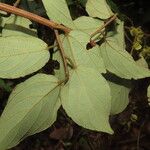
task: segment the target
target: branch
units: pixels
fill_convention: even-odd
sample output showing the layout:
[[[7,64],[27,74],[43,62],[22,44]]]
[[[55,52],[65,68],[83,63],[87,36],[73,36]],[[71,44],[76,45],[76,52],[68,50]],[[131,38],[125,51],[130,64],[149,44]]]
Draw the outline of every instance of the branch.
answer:
[[[35,14],[29,12],[15,7],[13,6],[8,5],[3,3],[0,3],[0,10],[10,13],[12,13],[16,15],[21,16],[28,19],[39,23],[49,27],[50,28],[54,29],[58,29],[64,31],[65,33],[69,33],[71,30],[71,29],[62,25],[52,21],[44,18]]]
[[[69,79],[69,72],[68,68],[65,54],[63,46],[59,35],[58,30],[54,30],[56,37],[57,42],[60,50],[60,52],[62,59],[64,67],[65,75],[66,79],[65,77],[65,81],[62,82],[66,83]]]
[[[107,22],[93,33],[91,34],[91,38],[102,31],[106,26],[107,26],[113,21],[117,18],[117,14],[114,14]]]

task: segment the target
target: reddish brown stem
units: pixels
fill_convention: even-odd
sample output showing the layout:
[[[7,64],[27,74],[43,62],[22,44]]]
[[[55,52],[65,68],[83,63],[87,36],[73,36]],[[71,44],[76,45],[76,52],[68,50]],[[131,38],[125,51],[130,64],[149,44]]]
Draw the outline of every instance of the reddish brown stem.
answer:
[[[49,27],[53,29],[58,29],[64,31],[65,33],[69,33],[71,30],[71,29],[55,22],[44,18],[35,14],[29,12],[15,7],[13,6],[8,5],[3,3],[0,3],[0,10],[10,13],[20,16],[21,16],[28,19],[39,23]]]
[[[65,75],[66,78],[65,79],[64,83],[66,83],[69,79],[69,72],[68,68],[65,54],[63,46],[59,35],[58,30],[54,30],[56,37],[57,42],[60,50],[60,52],[62,59],[64,67]]]
[[[106,26],[107,26],[113,21],[117,18],[117,14],[114,14],[107,22],[93,33],[91,34],[91,38],[102,31]]]

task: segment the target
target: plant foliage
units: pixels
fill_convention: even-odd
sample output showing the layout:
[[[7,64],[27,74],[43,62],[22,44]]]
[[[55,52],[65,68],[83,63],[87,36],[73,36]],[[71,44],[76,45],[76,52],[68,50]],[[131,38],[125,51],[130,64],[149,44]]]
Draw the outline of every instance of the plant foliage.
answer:
[[[107,81],[103,75],[109,75],[109,73],[116,75],[121,82],[125,79],[140,79],[150,76],[150,71],[147,69],[137,64],[129,53],[125,50],[124,31],[124,23],[117,18],[115,21],[115,29],[107,30],[107,26],[104,26],[107,20],[111,19],[111,17],[115,15],[105,0],[95,0],[79,1],[86,9],[88,16],[82,16],[73,21],[68,6],[74,2],[70,0],[43,0],[44,6],[50,19],[71,29],[69,33],[62,33],[59,35],[65,55],[65,59],[62,57],[60,45],[55,43],[56,46],[53,58],[58,60],[60,64],[60,69],[55,71],[55,75],[47,75],[42,73],[38,73],[16,86],[16,88],[11,93],[6,106],[0,118],[0,150],[4,150],[15,146],[26,137],[42,131],[48,128],[56,121],[58,109],[62,106],[70,118],[79,125],[85,128],[93,130],[100,131],[112,134],[113,133],[109,121],[109,116],[122,112],[128,104],[128,96],[130,89],[118,83],[114,83],[113,80]],[[6,18],[1,17],[1,26],[2,30],[0,40],[0,77],[5,78],[12,79],[26,76],[39,70],[49,61],[50,57],[48,45],[36,36],[36,31],[29,28],[30,21],[19,16],[11,15],[10,17]],[[66,74],[65,70],[69,71],[69,78],[66,82]],[[97,31],[103,26],[102,30],[91,36]],[[65,60],[67,63],[67,69],[64,65]],[[91,47],[87,49],[88,43]],[[90,43],[91,41],[95,44]]]

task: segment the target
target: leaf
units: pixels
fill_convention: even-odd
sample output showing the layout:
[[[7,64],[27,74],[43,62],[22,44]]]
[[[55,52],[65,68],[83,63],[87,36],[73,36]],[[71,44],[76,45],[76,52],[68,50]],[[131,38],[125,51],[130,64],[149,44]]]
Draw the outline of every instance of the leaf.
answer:
[[[30,29],[29,26],[31,23],[31,21],[25,18],[19,16],[13,15],[11,15],[11,16],[7,18],[3,18],[3,22],[2,25],[3,23],[2,27],[3,25],[2,35],[3,37],[12,36],[20,35],[21,37],[21,35],[26,36],[34,36],[36,37],[37,35],[35,31],[35,30]]]
[[[148,63],[146,61],[143,56],[139,56],[141,57],[136,61],[136,64],[144,68],[148,68],[146,69],[150,68],[148,67]]]
[[[18,85],[17,86],[11,94],[9,98],[8,102],[4,110],[0,119],[0,149],[3,150],[10,148],[15,146],[26,137],[42,131],[46,129],[52,125],[56,119],[57,113],[57,111],[60,106],[60,102],[58,98],[59,96],[59,92],[60,88],[58,83],[58,79],[53,76],[44,74],[37,74],[24,82]]]
[[[67,36],[60,35],[61,40],[63,44],[66,56],[70,58],[74,63],[77,66],[75,67],[82,65],[89,68],[94,68],[97,70],[98,70],[103,73],[107,73],[106,72],[103,61],[100,55],[99,51],[99,47],[97,46],[89,50],[86,50],[86,45],[89,41],[89,35],[80,31],[73,31]],[[53,56],[53,59],[58,61],[60,64],[60,68],[59,70],[55,70],[55,74],[60,80],[64,80],[65,76],[63,63],[59,50],[54,50],[56,51]],[[70,65],[69,61],[68,62]]]
[[[110,90],[108,85],[106,81],[96,70],[89,68],[81,67],[81,66],[71,72],[70,75],[70,80],[62,87],[61,92],[61,99],[63,107],[68,115],[79,125],[85,128],[93,130],[106,132],[112,134],[113,132],[109,124],[109,117],[111,104],[110,101]]]
[[[47,44],[45,43],[41,40],[37,38],[33,37],[16,36],[12,36],[10,37],[0,38],[0,77],[3,78],[15,78],[22,77],[28,74],[30,74],[38,70],[44,66],[47,62],[49,59],[49,53],[47,49]]]
[[[130,31],[131,36],[133,36],[135,37],[140,38],[140,41],[143,36],[144,36],[144,32],[142,31],[141,27],[136,27],[138,28],[134,27],[132,27],[131,26]]]
[[[114,115],[122,112],[127,106],[129,102],[129,98],[128,97],[130,89],[124,86],[111,82],[108,81],[111,91],[111,114]]]
[[[57,70],[55,70],[55,76],[60,80],[64,80],[65,79],[65,75],[63,62],[62,57],[60,54],[60,51],[58,47],[56,47],[55,49],[54,47],[53,59],[58,61],[60,66],[61,67]],[[62,43],[64,40],[64,35],[60,35],[60,39]]]
[[[75,26],[70,15],[70,14],[67,4],[65,0],[43,0],[43,3],[47,11],[47,13],[51,20],[53,20],[68,27],[72,28],[76,27]]]
[[[91,17],[97,17],[101,19],[106,19],[110,18],[113,14],[111,10],[106,1],[107,0],[88,0],[86,4],[86,10]]]
[[[136,41],[134,42],[133,43],[133,49],[137,50],[138,51],[142,49],[142,44],[141,46],[140,42]]]
[[[125,40],[124,35],[125,37],[124,30],[124,22],[118,19],[116,21],[118,25],[116,26],[117,28],[117,32],[113,37],[116,41],[119,46],[120,46],[120,50],[123,50],[124,52],[125,46]]]
[[[89,35],[85,33],[80,31],[75,30],[71,32],[70,33],[70,34],[66,36],[63,42],[63,45],[67,56],[71,58],[75,65],[76,66],[83,66],[89,68],[95,68],[95,69],[100,71],[101,73],[105,73],[106,71],[104,66],[103,61],[99,52],[98,46],[96,46],[92,49],[88,50],[87,51],[86,46],[90,40],[90,36]]]
[[[96,30],[104,24],[104,22],[100,20],[92,18],[92,17],[91,17],[84,16],[80,17],[75,20],[74,19],[74,23],[77,29],[81,31],[89,34],[89,35],[96,31]]]
[[[129,79],[138,79],[148,77],[150,76],[150,71],[148,69],[138,66],[131,56],[128,52],[122,49],[123,48],[119,46],[116,40],[112,38],[108,38],[106,42],[101,45],[100,48],[101,55],[104,61],[105,66],[108,71],[122,78]]]

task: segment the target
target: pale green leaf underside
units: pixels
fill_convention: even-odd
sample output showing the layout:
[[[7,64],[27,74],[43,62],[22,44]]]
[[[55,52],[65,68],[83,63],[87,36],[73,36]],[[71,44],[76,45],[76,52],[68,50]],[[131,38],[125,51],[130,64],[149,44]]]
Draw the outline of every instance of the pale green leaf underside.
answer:
[[[142,57],[136,61],[136,64],[144,68],[148,68],[146,69],[150,68],[148,67],[148,63],[146,61],[143,56],[139,56]]]
[[[2,27],[3,25],[2,35],[3,37],[12,36],[20,35],[27,36],[31,35],[33,36],[37,36],[36,31],[29,28],[29,26],[31,23],[31,21],[25,18],[19,16],[13,15],[11,15],[11,16],[7,18],[3,18]]]
[[[61,54],[60,53],[60,49],[57,47],[54,48],[53,59],[58,61],[60,66],[61,67],[57,70],[56,68],[55,72],[55,76],[60,80],[64,80],[65,78],[64,66]],[[64,35],[60,35],[60,39],[62,43],[64,40]]]
[[[43,74],[37,74],[24,82],[18,85],[11,94],[9,98],[8,102],[0,119],[0,149],[3,150],[13,147],[26,137],[42,131],[49,127],[53,124],[56,119],[57,113],[57,111],[60,106],[60,101],[58,97],[59,97],[60,88],[58,85],[58,80],[54,76]]]
[[[47,13],[50,18],[50,19],[71,28],[74,28],[75,26],[70,15],[70,14],[67,4],[65,0],[43,0],[44,5],[47,11]]]
[[[97,17],[102,19],[106,19],[112,16],[113,14],[110,8],[106,2],[106,0],[88,0],[86,6],[86,10],[91,17]]]
[[[120,50],[124,50],[125,48],[125,44],[124,31],[124,22],[118,19],[116,20],[118,25],[116,25],[117,31],[117,33],[112,37],[116,40],[117,44],[118,46],[119,44]]]
[[[108,81],[111,91],[111,114],[114,115],[122,112],[127,106],[129,102],[129,98],[128,97],[130,89],[124,86],[116,84],[117,83],[113,83]]]
[[[31,24],[31,21],[23,17],[14,15],[13,13],[11,16],[7,17],[2,17],[1,27],[2,26],[3,27],[7,24],[16,24],[22,26],[26,28],[29,28],[29,24]]]
[[[16,78],[21,77],[34,72],[38,70],[44,66],[47,62],[49,59],[49,53],[47,49],[47,44],[41,40],[37,38],[31,37],[17,36],[13,36],[11,37],[1,37],[0,40],[0,77],[3,78]]]
[[[105,66],[108,71],[122,78],[129,79],[138,79],[148,77],[150,76],[150,71],[148,69],[138,66],[131,56],[127,51],[120,49],[120,47],[115,39],[111,38],[108,38],[106,42],[101,45],[100,48],[101,55],[104,61]]]
[[[98,46],[96,46],[92,49],[88,50],[86,48],[87,43],[90,41],[90,36],[86,33],[76,30],[72,31],[71,31],[69,35],[66,36],[63,42],[64,49],[66,53],[67,56],[71,58],[74,63],[77,67],[79,66],[83,66],[89,68],[94,68],[102,73],[102,72],[104,73],[106,72],[102,58],[99,52],[99,50]]]
[[[63,107],[68,115],[79,125],[85,128],[87,128],[93,130],[106,132],[112,134],[113,132],[109,124],[109,117],[111,104],[110,99],[110,90],[107,82],[106,81],[96,70],[88,68],[82,67],[78,67],[77,69],[73,70],[70,74],[70,79],[66,85],[62,87],[61,92],[61,99]]]
[[[89,34],[89,35],[93,33],[94,32],[104,24],[104,22],[100,20],[92,18],[92,17],[91,17],[84,16],[80,17],[75,20],[74,19],[74,23],[77,29],[81,31]]]

